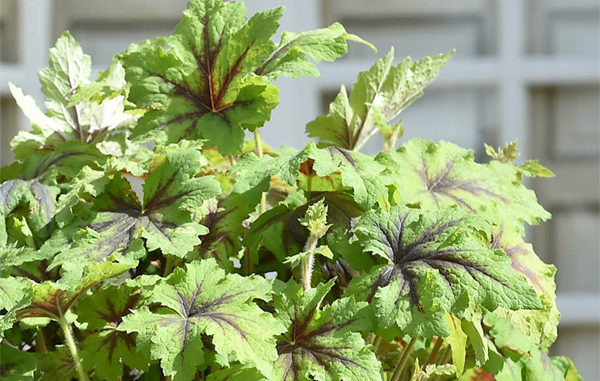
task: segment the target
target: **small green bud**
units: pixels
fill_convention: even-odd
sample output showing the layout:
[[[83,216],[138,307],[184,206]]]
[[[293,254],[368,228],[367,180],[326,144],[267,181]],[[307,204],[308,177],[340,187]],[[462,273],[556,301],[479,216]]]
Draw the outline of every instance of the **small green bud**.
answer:
[[[299,222],[308,229],[310,233],[313,237],[318,239],[324,236],[328,230],[331,225],[327,225],[327,214],[328,208],[325,204],[323,198],[308,207],[305,217],[299,219]]]

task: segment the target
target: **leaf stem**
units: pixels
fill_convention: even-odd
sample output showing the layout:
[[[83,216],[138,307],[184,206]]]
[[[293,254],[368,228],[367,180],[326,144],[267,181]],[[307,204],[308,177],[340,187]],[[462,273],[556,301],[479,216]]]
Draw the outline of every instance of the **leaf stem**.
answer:
[[[425,364],[425,365],[434,363],[437,357],[439,351],[443,343],[443,339],[439,337],[437,337],[433,348]]]
[[[394,370],[392,375],[389,381],[398,381],[409,359],[418,337],[414,337],[407,346],[404,351],[397,365]]]
[[[174,265],[174,260],[173,256],[169,255],[166,255],[166,261],[163,277],[168,275],[172,272]]]
[[[376,334],[373,344],[374,348],[373,347],[373,351],[377,356],[377,352],[382,341],[382,340],[381,336],[377,336]]]
[[[36,349],[37,351],[45,354],[48,353],[47,347],[45,339],[45,336],[43,332],[43,327],[38,327],[37,329],[36,344]]]
[[[303,290],[306,291],[311,288],[312,274],[314,263],[314,255],[315,254],[311,253],[302,259],[302,269],[301,267],[302,274],[302,278]],[[304,251],[307,252],[311,252],[315,250],[318,242],[319,237],[312,234],[310,234],[305,246]]]
[[[440,359],[437,364],[440,365],[442,365],[448,362],[450,358],[451,354],[451,348],[452,347],[448,346],[440,358]]]
[[[83,368],[78,352],[76,344],[69,324],[66,319],[62,313],[59,308],[60,318],[57,320],[63,332],[65,337],[65,341],[71,353],[80,381],[89,381],[88,375]]]
[[[260,136],[259,130],[258,128],[254,131],[254,135],[255,149],[256,153],[259,158],[262,158],[264,155],[262,143],[262,140]],[[262,193],[260,202],[259,207],[259,214],[263,214],[265,212],[266,208],[266,193]]]
[[[248,247],[246,247],[244,251],[244,256],[246,271],[246,275],[251,275],[253,271],[253,266],[252,259],[250,251]]]

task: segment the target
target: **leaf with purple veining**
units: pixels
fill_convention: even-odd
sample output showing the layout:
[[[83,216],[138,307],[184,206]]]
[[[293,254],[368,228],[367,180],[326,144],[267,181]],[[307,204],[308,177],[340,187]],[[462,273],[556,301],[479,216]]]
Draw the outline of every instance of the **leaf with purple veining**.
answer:
[[[182,19],[171,37],[155,39],[133,45],[120,56],[126,71],[126,78],[132,85],[129,99],[139,107],[149,110],[140,120],[133,134],[144,137],[152,136],[162,143],[172,143],[184,138],[206,138],[209,146],[217,146],[223,155],[241,151],[245,129],[253,130],[263,125],[270,117],[271,111],[278,103],[278,89],[253,73],[270,55],[275,49],[275,44],[269,38],[277,31],[282,12],[280,8],[259,12],[247,21],[243,3],[218,0],[199,1],[191,0]]]
[[[489,227],[483,219],[452,208],[429,212],[397,206],[388,211],[373,211],[362,217],[355,228],[355,232],[365,251],[373,253],[385,263],[358,277],[351,283],[349,294],[361,296],[372,303],[380,328],[385,329],[396,326],[410,334],[438,335],[443,337],[448,335],[444,315],[447,310],[459,318],[470,300],[492,311],[500,305],[508,309],[541,308],[540,302],[534,290],[522,275],[513,270],[508,256],[502,250],[491,250],[487,241]]]
[[[201,153],[194,149],[183,148],[167,152],[163,162],[148,175],[143,185],[144,196],[141,202],[124,176],[117,173],[106,185],[103,192],[96,197],[89,216],[85,217],[58,231],[44,245],[41,250],[50,255],[56,254],[50,268],[60,266],[64,269],[74,270],[73,277],[77,276],[77,270],[86,262],[95,261],[100,262],[112,256],[125,263],[133,263],[145,255],[147,251],[160,250],[164,254],[182,257],[200,243],[199,234],[207,234],[207,229],[194,219],[195,212],[200,209],[205,200],[211,199],[220,193],[220,186],[212,176],[195,177],[201,167]]]
[[[85,339],[81,353],[84,366],[99,379],[116,380],[123,376],[123,363],[132,369],[144,370],[148,368],[149,356],[149,348],[136,345],[134,334],[124,332],[117,329],[122,320],[131,310],[137,306],[141,298],[141,292],[123,284],[100,289],[83,297],[78,304],[78,321],[88,324],[86,330],[89,334]]]
[[[544,263],[535,253],[531,244],[525,242],[517,231],[504,226],[494,227],[490,247],[494,249],[502,249],[510,257],[513,269],[523,275],[538,294],[542,304],[542,310],[525,310],[511,311],[500,307],[492,313],[509,321],[519,330],[528,335],[533,343],[543,348],[549,348],[557,336],[557,327],[561,316],[556,305],[555,285],[554,278],[557,269],[552,265]]]
[[[283,328],[271,315],[261,310],[252,300],[257,299],[268,300],[271,285],[263,278],[258,276],[242,277],[236,274],[225,274],[213,258],[205,260],[192,262],[183,269],[176,269],[170,276],[154,286],[150,293],[146,306],[135,309],[132,314],[124,317],[119,329],[128,332],[138,332],[138,343],[151,346],[151,355],[153,359],[160,359],[164,375],[172,376],[174,381],[181,380],[192,380],[196,371],[206,361],[205,352],[210,352],[213,346],[217,354],[215,361],[222,366],[229,366],[231,360],[256,367],[265,377],[270,377],[273,361],[277,358],[274,336],[282,332]]]
[[[533,225],[549,218],[550,214],[539,205],[534,192],[524,187],[521,183],[518,168],[511,163],[504,163],[494,160],[487,164],[479,164],[474,161],[473,152],[444,141],[436,143],[419,139],[411,139],[391,155],[398,177],[397,189],[403,204],[419,205],[423,209],[433,210],[454,205],[473,213],[477,213],[496,221],[502,221],[513,226],[522,226],[523,222]]]
[[[327,306],[322,306],[323,300],[333,285],[334,279],[325,284],[321,283],[316,288],[303,292],[301,286],[292,281],[285,285],[283,290],[275,298],[276,318],[287,327],[287,331],[277,338],[277,349],[279,357],[275,364],[274,380],[289,381],[317,379],[322,381],[345,380],[383,380],[381,365],[372,351],[366,347],[364,340],[358,332],[370,327],[369,315],[363,312],[368,303],[356,301],[353,297],[340,299]]]

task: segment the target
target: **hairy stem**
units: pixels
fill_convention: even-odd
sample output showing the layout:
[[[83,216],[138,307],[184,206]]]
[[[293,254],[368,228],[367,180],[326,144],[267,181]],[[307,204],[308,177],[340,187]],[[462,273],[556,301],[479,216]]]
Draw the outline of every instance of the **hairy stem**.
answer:
[[[61,310],[60,315],[58,322],[62,330],[65,337],[65,342],[71,353],[72,358],[75,364],[76,369],[79,376],[79,381],[89,381],[88,375],[83,368],[79,355],[75,341],[72,333],[70,325],[67,321],[63,315]]]
[[[382,340],[381,336],[377,336],[376,334],[373,344],[374,348],[373,349],[374,352],[377,356],[377,352],[382,341]]]
[[[244,251],[244,255],[245,265],[246,275],[251,275],[253,271],[253,266],[250,250],[246,247]]]
[[[403,371],[407,364],[413,349],[417,341],[417,337],[414,337],[410,342],[405,349],[398,363],[395,368],[391,377],[389,381],[398,381],[400,378]]]
[[[451,348],[452,347],[448,346],[440,358],[439,362],[438,360],[438,365],[442,365],[446,363],[450,360],[451,354]]]
[[[311,253],[302,259],[302,269],[301,267],[302,275],[302,282],[304,291],[310,290],[311,286],[312,274],[314,263],[314,254]],[[312,252],[316,248],[318,241],[318,237],[311,234],[307,240],[304,249],[305,252]]]
[[[36,351],[39,352],[44,353],[44,354],[48,353],[45,337],[43,330],[43,327],[38,327],[37,329],[36,344]]]
[[[262,158],[264,154],[263,152],[262,141],[258,128],[254,131],[254,133],[255,149],[256,153],[259,158]],[[262,193],[260,202],[259,207],[259,213],[261,214],[265,212],[266,208],[266,193]]]
[[[425,364],[425,365],[434,363],[437,357],[439,351],[443,343],[443,339],[439,337],[437,337],[433,348]]]

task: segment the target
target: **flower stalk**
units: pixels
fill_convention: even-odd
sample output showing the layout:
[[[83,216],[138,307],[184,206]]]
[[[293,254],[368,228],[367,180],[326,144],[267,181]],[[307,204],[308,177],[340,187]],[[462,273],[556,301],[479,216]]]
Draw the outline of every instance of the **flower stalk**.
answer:
[[[302,259],[302,264],[301,268],[303,288],[305,292],[311,288],[312,275],[314,264],[314,252],[317,247],[318,240],[326,234],[331,225],[327,225],[327,211],[329,210],[322,199],[308,207],[305,217],[300,219],[300,223],[308,229],[310,234],[304,246],[304,252],[308,254]]]

